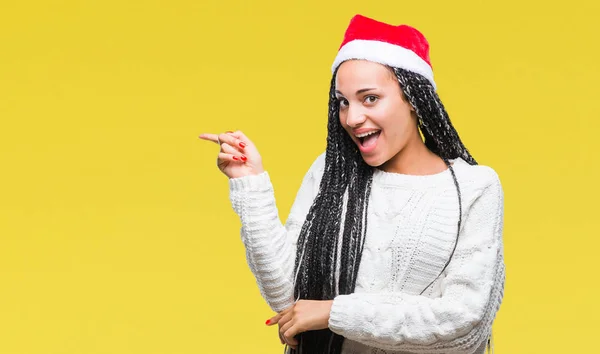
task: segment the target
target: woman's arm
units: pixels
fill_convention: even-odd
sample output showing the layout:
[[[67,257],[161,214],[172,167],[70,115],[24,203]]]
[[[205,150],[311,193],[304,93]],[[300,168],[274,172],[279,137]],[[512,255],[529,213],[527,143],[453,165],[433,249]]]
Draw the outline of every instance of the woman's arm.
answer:
[[[295,263],[296,249],[296,241],[307,214],[319,190],[319,186],[325,163],[325,153],[322,153],[313,163],[304,177],[284,227],[280,221],[274,195],[274,190],[267,172],[238,178],[229,179],[230,193],[230,199],[234,210],[239,216],[242,224],[241,231],[241,237],[245,247],[247,262],[256,279],[261,294],[274,312],[279,312],[293,304],[293,271]]]
[[[329,327],[332,331],[352,340],[383,349],[404,351],[416,353],[473,353],[489,336],[492,324],[503,297],[505,274],[504,270],[502,233],[503,227],[503,192],[497,176],[494,172],[492,181],[473,204],[468,215],[453,258],[447,269],[445,278],[441,282],[442,295],[437,299],[399,293],[370,294],[360,293],[337,296],[334,300],[329,320]]]

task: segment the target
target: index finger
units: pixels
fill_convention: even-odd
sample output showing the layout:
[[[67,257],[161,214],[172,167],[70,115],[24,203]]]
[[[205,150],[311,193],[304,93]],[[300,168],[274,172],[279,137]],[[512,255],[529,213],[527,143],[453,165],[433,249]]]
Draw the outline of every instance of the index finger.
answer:
[[[278,314],[271,318],[267,320],[266,324],[269,326],[273,326],[273,325],[277,324],[283,315],[282,313],[278,313]]]
[[[199,136],[200,139],[211,141],[215,143],[219,144],[218,134],[214,134],[204,133]]]
[[[277,324],[285,314],[286,314],[294,307],[292,306],[289,307],[283,310],[276,315],[271,318],[267,321],[267,325],[271,325],[270,326]]]

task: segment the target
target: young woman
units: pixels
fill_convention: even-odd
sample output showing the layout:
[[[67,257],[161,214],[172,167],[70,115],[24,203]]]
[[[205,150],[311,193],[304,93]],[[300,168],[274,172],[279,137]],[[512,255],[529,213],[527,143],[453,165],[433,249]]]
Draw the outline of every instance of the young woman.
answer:
[[[437,93],[429,58],[429,45],[421,33],[409,26],[394,26],[357,15],[351,21],[334,62],[329,101],[327,150],[317,157],[305,176],[285,225],[279,221],[272,185],[255,145],[241,131],[218,134],[202,134],[201,138],[219,143],[221,147],[217,163],[221,171],[229,177],[230,200],[242,223],[241,236],[247,251],[247,260],[263,296],[277,315],[267,321],[268,326],[278,324],[281,342],[287,344],[286,351],[308,354],[331,353],[483,353],[490,342],[492,324],[502,301],[505,277],[503,255],[503,191],[498,177],[492,168],[478,165],[460,140]]]

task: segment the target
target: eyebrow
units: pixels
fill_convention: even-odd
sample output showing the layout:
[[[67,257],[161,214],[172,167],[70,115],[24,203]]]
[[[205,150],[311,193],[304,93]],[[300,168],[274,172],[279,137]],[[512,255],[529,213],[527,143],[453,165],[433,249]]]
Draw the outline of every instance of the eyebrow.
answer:
[[[365,88],[357,90],[355,94],[357,95],[368,91],[375,90],[375,88]],[[343,95],[340,91],[336,90],[335,89],[335,93],[343,96]]]

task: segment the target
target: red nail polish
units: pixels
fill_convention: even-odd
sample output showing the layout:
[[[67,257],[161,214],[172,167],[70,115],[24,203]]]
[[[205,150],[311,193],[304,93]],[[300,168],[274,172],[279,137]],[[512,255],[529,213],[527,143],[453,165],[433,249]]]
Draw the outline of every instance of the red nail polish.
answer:
[[[270,320],[269,318],[266,322],[266,325],[269,325],[270,324]]]
[[[233,159],[237,161],[238,160],[240,159],[236,156],[233,156]]]
[[[247,161],[247,157],[243,155],[242,154],[241,159],[242,161],[246,162]]]
[[[240,142],[239,145],[241,148],[245,148],[246,146],[247,145],[243,142]]]

